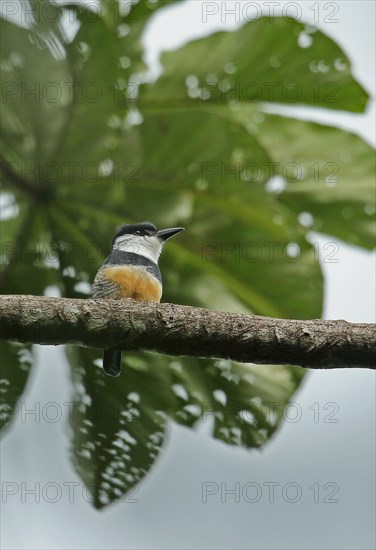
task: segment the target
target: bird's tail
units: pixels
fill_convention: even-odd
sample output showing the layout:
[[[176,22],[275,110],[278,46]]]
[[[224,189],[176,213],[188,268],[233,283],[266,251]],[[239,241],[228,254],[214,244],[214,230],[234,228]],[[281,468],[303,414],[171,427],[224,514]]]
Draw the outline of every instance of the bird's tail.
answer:
[[[103,359],[103,368],[106,374],[114,377],[118,377],[121,372],[121,351],[115,350],[109,349],[111,350],[104,350]]]

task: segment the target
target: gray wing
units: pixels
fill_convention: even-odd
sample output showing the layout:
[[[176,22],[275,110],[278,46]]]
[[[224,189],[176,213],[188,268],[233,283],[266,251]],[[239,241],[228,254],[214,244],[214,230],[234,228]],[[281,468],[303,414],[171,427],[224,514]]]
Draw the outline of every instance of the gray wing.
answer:
[[[115,299],[120,298],[119,294],[119,290],[116,284],[108,278],[104,277],[103,272],[103,268],[100,268],[94,280],[92,290],[92,298],[100,298]]]

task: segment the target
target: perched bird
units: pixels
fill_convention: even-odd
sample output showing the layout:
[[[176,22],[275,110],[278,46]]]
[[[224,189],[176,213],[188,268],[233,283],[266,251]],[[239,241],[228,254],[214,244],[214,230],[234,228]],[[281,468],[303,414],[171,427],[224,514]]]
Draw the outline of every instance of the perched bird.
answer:
[[[135,224],[126,224],[121,226],[113,237],[110,254],[98,271],[94,280],[92,294],[93,298],[116,299],[132,298],[137,301],[154,302],[159,302],[162,294],[162,279],[158,264],[159,257],[166,241],[185,229],[180,227],[166,229],[158,231],[155,225],[149,222],[142,222]],[[114,349],[104,350],[103,363],[104,372],[112,376],[120,376],[121,351]]]

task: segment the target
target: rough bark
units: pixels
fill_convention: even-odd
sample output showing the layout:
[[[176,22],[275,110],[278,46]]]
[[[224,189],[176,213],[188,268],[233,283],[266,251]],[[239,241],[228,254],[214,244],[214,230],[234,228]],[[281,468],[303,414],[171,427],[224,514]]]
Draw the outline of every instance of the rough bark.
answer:
[[[68,343],[97,348],[116,348],[124,350],[151,350],[170,355],[197,357],[228,358],[236,361],[263,364],[286,364],[312,368],[376,368],[376,324],[350,323],[343,320],[290,320],[215,311],[178,305],[142,303],[131,300],[85,300],[14,295],[0,296],[0,339],[29,343],[56,345]]]

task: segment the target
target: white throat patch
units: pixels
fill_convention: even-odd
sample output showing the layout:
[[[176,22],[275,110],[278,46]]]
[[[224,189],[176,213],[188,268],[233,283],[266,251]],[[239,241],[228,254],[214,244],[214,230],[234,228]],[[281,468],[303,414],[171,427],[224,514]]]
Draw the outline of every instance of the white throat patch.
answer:
[[[156,236],[141,236],[129,234],[125,234],[117,238],[113,246],[113,249],[140,255],[158,264],[158,260],[163,248],[164,242]]]

